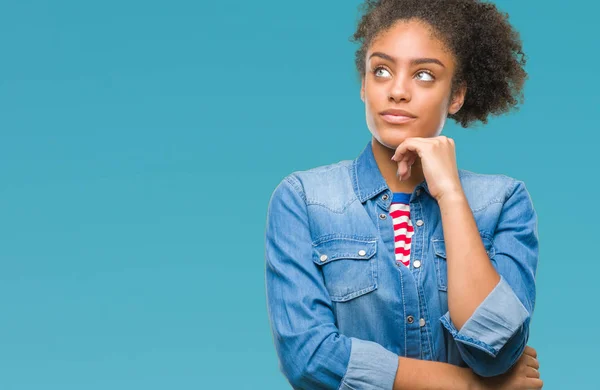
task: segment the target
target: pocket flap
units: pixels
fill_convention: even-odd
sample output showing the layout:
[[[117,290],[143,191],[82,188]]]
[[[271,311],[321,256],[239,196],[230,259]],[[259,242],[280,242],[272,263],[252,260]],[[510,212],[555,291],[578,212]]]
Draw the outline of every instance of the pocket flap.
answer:
[[[446,259],[445,243],[443,239],[436,239],[432,240],[434,251],[436,255],[445,259]]]
[[[318,264],[325,264],[338,259],[344,259],[367,260],[375,255],[377,248],[377,239],[341,238],[334,238],[332,239],[328,239],[313,245],[317,255],[313,257],[313,261]]]

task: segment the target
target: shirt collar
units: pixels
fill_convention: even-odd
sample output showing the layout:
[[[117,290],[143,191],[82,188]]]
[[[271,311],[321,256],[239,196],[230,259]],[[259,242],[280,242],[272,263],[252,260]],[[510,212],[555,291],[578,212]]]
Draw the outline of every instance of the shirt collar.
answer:
[[[354,190],[360,201],[364,203],[365,201],[374,197],[383,191],[389,189],[380,171],[373,154],[372,145],[372,138],[367,144],[359,155],[353,160],[351,172]],[[421,188],[429,194],[427,183],[424,180],[416,186],[413,192]]]

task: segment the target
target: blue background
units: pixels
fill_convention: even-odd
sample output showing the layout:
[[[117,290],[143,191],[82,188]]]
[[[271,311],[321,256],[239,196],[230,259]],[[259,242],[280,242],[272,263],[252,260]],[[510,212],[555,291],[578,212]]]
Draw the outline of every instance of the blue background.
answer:
[[[359,1],[237,2],[107,0],[100,2],[22,0],[1,0],[0,9],[0,389],[290,389],[279,369],[267,318],[264,283],[264,233],[267,203],[274,188],[287,173],[356,157],[370,138],[354,66],[354,45],[347,40],[354,31]],[[545,389],[597,389],[596,357],[600,342],[598,315],[597,186],[598,129],[597,4],[589,1],[505,1],[496,1],[520,32],[528,58],[525,103],[521,109],[476,129],[463,129],[449,120],[443,133],[456,140],[458,167],[484,173],[503,173],[525,181],[539,216],[540,254],[537,301],[529,344],[538,350]]]

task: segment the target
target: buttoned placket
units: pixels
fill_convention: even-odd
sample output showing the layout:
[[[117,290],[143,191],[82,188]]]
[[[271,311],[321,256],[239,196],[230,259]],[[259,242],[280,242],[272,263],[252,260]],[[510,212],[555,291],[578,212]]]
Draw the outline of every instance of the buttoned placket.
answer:
[[[421,208],[421,204],[417,198],[411,201],[411,220],[415,229],[412,244],[418,241],[418,247],[420,251],[415,251],[415,255],[412,259],[412,265],[411,270],[415,280],[419,298],[419,309],[420,317],[417,323],[420,333],[420,340],[421,350],[420,359],[432,360],[433,346],[432,348],[430,330],[428,326],[427,316],[428,310],[426,297],[424,295],[424,291],[422,283],[422,256],[424,253],[424,242],[427,238],[425,232],[421,230],[426,228]],[[421,193],[421,189],[417,189],[416,193],[418,198]],[[413,246],[411,244],[411,258]],[[424,237],[424,241],[420,239]]]
[[[396,263],[398,267],[399,272],[403,272],[404,277],[401,277],[404,290],[410,289],[416,293],[404,295],[406,342],[406,356],[409,357],[431,359],[431,350],[428,332],[426,327],[427,323],[425,318],[426,307],[423,307],[424,303],[423,291],[419,281],[419,274],[422,263],[419,258],[423,253],[424,244],[421,236],[413,235],[413,239],[411,242],[411,256],[417,257],[412,262],[412,267],[407,267],[400,263]],[[390,242],[393,260],[395,262],[395,247],[393,225],[389,212],[391,205],[390,195],[387,190],[380,198],[380,202],[376,202],[386,211],[379,213],[380,232],[385,232],[388,239],[383,242]],[[420,218],[412,224],[419,228],[423,226],[424,222],[420,217],[420,207],[415,208],[419,211],[415,213],[411,212],[411,220],[414,220],[414,215],[418,213]],[[411,210],[414,204],[418,205],[418,201],[411,197]],[[416,198],[421,195],[422,191],[419,187],[415,192]]]

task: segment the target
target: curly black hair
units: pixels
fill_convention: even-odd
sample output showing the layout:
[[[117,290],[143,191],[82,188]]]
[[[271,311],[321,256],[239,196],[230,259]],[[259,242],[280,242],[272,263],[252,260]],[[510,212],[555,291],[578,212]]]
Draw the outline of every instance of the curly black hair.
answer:
[[[465,128],[473,122],[478,120],[485,124],[489,114],[498,115],[506,112],[524,101],[522,90],[527,76],[525,68],[526,59],[519,34],[508,21],[508,14],[500,11],[494,4],[477,0],[366,0],[359,8],[362,12],[356,31],[349,39],[360,44],[355,54],[355,63],[361,79],[365,74],[366,56],[369,45],[378,34],[390,28],[399,20],[417,19],[430,25],[435,36],[443,42],[453,53],[457,62],[456,70],[452,80],[452,95],[461,83],[466,82],[467,90],[463,106],[457,113],[447,115]]]

